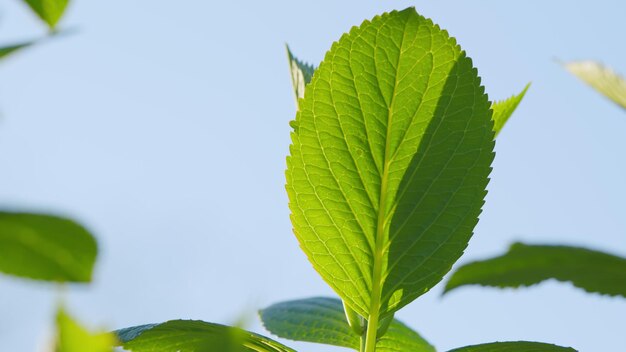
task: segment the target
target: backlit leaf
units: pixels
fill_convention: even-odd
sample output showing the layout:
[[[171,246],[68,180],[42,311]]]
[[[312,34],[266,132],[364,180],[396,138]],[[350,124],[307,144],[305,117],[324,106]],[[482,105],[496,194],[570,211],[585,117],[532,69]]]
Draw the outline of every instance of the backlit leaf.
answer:
[[[45,22],[50,28],[50,29],[54,29],[66,10],[69,0],[23,0],[41,20]]]
[[[514,342],[497,342],[463,347],[451,350],[448,352],[576,352],[574,348],[556,346],[556,345],[535,342],[518,341]]]
[[[116,342],[115,335],[105,332],[97,333],[91,333],[74,320],[63,310],[59,310],[57,317],[57,344],[55,352],[112,352]]]
[[[623,108],[626,109],[626,80],[611,69],[599,63],[591,61],[582,61],[576,62],[565,63],[564,67],[571,73]]]
[[[497,136],[505,124],[511,116],[521,102],[530,86],[530,82],[519,94],[511,96],[510,98],[501,101],[497,101],[492,104],[494,126],[494,130]]]

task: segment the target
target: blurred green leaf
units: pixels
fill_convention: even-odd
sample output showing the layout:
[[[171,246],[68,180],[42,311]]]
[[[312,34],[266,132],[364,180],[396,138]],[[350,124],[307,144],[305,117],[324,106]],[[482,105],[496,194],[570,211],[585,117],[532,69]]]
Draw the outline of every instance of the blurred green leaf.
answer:
[[[115,331],[124,349],[135,352],[247,352],[251,351],[260,352],[295,352],[295,351],[271,339],[237,328],[194,320],[174,320],[159,324],[151,324],[127,328]]]
[[[0,59],[3,59],[16,52],[22,49],[30,46],[34,44],[36,41],[27,41],[29,42],[25,42],[14,44],[8,45],[1,47],[0,48]]]
[[[514,342],[499,342],[476,345],[463,347],[451,350],[448,352],[576,352],[576,350],[572,348],[556,346],[556,345],[535,342],[518,341]]]
[[[67,7],[69,0],[23,0],[37,15],[38,17],[48,25],[50,29],[54,30],[57,24],[63,15]]]
[[[278,303],[260,311],[261,320],[268,331],[280,337],[292,340],[319,343],[355,349],[359,351],[360,343],[360,336],[351,329],[347,322],[342,303],[339,299],[316,297],[307,299],[297,300]],[[434,348],[417,333],[396,319],[394,319],[385,335],[378,342],[375,349],[379,352],[395,352],[400,351],[423,352],[435,352]]]
[[[521,102],[530,86],[530,82],[519,94],[511,96],[510,98],[501,101],[497,101],[492,104],[493,115],[492,118],[494,122],[494,130],[497,136],[505,124],[511,116]]]
[[[516,287],[533,285],[549,279],[572,282],[576,286],[590,292],[626,297],[626,259],[609,254],[578,247],[525,245],[521,243],[515,243],[510,248],[508,252],[502,256],[482,261],[473,262],[460,267],[451,277],[446,286],[445,291],[447,292],[464,285],[478,285],[498,287]]]
[[[87,282],[91,280],[93,269],[97,254],[97,243],[93,236],[82,226],[73,221],[68,219],[50,215],[23,213],[0,212],[0,272],[17,276],[40,280],[59,282]]]
[[[626,80],[611,69],[599,63],[591,61],[580,61],[578,62],[563,63],[564,67],[571,73],[626,110]]]
[[[110,333],[91,333],[84,328],[77,322],[70,317],[64,310],[60,309],[57,315],[57,344],[55,352],[112,352],[116,341],[115,336]]]

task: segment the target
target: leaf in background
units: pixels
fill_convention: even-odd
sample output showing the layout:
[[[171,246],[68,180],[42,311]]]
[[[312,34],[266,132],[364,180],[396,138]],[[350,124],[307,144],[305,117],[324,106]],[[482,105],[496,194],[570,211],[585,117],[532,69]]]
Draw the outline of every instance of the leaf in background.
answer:
[[[576,286],[590,292],[626,297],[626,259],[605,253],[582,248],[563,246],[551,246],[527,245],[520,243],[515,243],[510,248],[508,252],[502,256],[461,266],[451,277],[445,288],[446,292],[465,285],[479,285],[499,287],[516,287],[533,285],[549,279],[572,282]]]
[[[556,345],[535,342],[518,341],[514,342],[499,342],[476,345],[463,347],[451,350],[448,352],[576,352],[576,350],[572,348],[556,346]]]
[[[511,96],[511,97],[505,100],[494,102],[492,105],[494,126],[494,130],[496,135],[497,136],[505,124],[511,116],[521,102],[530,86],[530,82],[519,94]]]
[[[616,73],[611,69],[599,63],[591,61],[581,61],[577,62],[564,63],[564,67],[571,73],[579,78],[626,110],[626,82],[623,77]]]
[[[359,351],[360,343],[360,336],[353,331],[347,323],[341,300],[330,298],[316,297],[307,299],[297,300],[278,303],[260,311],[261,320],[268,331],[280,337],[292,340],[312,342],[351,348]],[[393,352],[400,351],[423,352],[435,352],[434,348],[418,334],[399,321],[394,319],[385,335],[378,342],[375,349],[379,352]]]
[[[63,15],[70,0],[23,0],[37,15],[38,17],[48,25],[51,30],[55,29],[56,25]]]
[[[71,220],[55,216],[39,214],[0,212],[0,272],[17,276],[40,280],[60,282],[87,282],[91,280],[93,268],[97,254],[97,243],[93,236],[82,226]]]
[[[93,334],[88,331],[71,318],[66,312],[61,309],[57,314],[57,328],[58,332],[57,341],[55,352],[112,352],[116,342],[115,335],[108,333],[97,333]]]
[[[315,268],[351,309],[368,319],[371,330],[375,331],[376,323],[423,294],[440,281],[466,248],[481,209],[493,157],[494,136],[489,102],[471,61],[447,33],[411,9],[385,14],[354,28],[333,45],[308,86],[296,117],[297,130],[293,132],[286,176],[293,228],[302,248]]]
[[[125,350],[136,352],[205,352],[209,351],[230,352],[246,352],[250,351],[261,352],[295,352],[294,350],[268,338],[237,328],[194,320],[173,320],[159,324],[151,324],[122,329],[115,332]]]
[[[22,49],[30,46],[36,42],[37,41],[27,41],[29,42],[25,42],[14,44],[8,45],[1,47],[0,48],[0,60],[5,58],[14,53]]]
[[[314,66],[306,63],[297,59],[292,53],[288,45],[286,46],[290,69],[290,73],[295,96],[297,105],[299,99],[304,97],[305,86],[311,81],[315,68]]]

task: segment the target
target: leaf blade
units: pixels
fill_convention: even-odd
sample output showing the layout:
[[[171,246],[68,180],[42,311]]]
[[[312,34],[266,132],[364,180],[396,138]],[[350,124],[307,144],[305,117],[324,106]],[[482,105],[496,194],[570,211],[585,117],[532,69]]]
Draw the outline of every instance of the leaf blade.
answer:
[[[108,333],[91,333],[83,327],[62,309],[59,309],[57,316],[57,340],[56,352],[112,352],[116,342],[115,335]]]
[[[493,115],[494,125],[494,130],[497,138],[497,136],[517,108],[523,99],[531,84],[529,82],[522,91],[518,94],[512,96],[505,100],[497,101],[492,104]]]
[[[23,0],[38,17],[45,23],[46,23],[51,30],[54,30],[59,21],[62,17],[69,3],[69,0]]]
[[[557,346],[557,345],[536,342],[518,341],[513,342],[499,342],[476,345],[469,346],[458,348],[448,351],[449,352],[577,352],[573,348]]]
[[[294,56],[290,49],[288,45],[286,45],[288,59],[290,70],[290,75],[294,92],[295,99],[297,105],[299,99],[304,97],[305,88],[307,84],[309,84],[311,80],[315,70],[314,66],[298,59],[298,58]]]
[[[626,80],[612,69],[594,61],[577,61],[563,64],[566,70],[621,107],[626,109]]]

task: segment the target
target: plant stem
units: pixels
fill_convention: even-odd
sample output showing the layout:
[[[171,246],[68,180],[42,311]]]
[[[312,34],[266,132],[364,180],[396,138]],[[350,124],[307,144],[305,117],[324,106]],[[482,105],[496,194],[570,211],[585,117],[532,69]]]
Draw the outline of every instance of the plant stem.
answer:
[[[361,337],[360,335],[360,347],[359,352],[365,352],[365,346],[366,340],[365,331]]]

